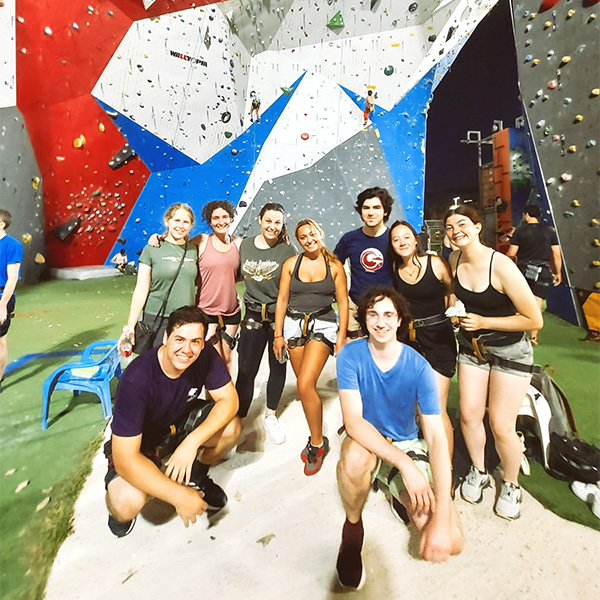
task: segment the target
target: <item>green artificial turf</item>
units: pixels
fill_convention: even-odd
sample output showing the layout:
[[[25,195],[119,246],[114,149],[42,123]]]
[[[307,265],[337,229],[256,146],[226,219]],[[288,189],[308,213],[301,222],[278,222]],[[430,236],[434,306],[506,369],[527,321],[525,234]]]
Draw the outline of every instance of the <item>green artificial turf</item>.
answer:
[[[100,435],[105,426],[99,402],[95,395],[84,393],[75,398],[67,391],[54,392],[50,409],[50,423],[47,431],[41,430],[42,383],[56,367],[72,359],[56,357],[36,359],[8,375],[0,399],[0,595],[5,600],[37,599],[42,597],[48,573],[57,550],[70,531],[74,503],[89,471],[92,456],[100,443]],[[17,316],[9,333],[9,362],[27,354],[74,350],[80,351],[93,341],[117,338],[127,317],[131,295],[135,281],[135,277],[116,277],[83,281],[52,281],[18,289]],[[546,313],[546,326],[540,335],[541,345],[536,348],[536,363],[554,365],[556,380],[571,402],[581,438],[600,446],[600,371],[599,367],[600,346],[592,342],[583,342],[584,332]],[[566,483],[551,479],[539,465],[533,464],[531,477],[522,477],[522,483],[534,496],[559,515],[598,529],[599,521],[591,513],[588,507],[571,493]],[[455,413],[457,405],[457,385],[453,380],[449,405],[451,413]],[[23,480],[30,483],[16,495],[15,490]],[[49,504],[37,512],[36,507],[48,496]],[[104,523],[107,515],[99,514],[98,519]]]

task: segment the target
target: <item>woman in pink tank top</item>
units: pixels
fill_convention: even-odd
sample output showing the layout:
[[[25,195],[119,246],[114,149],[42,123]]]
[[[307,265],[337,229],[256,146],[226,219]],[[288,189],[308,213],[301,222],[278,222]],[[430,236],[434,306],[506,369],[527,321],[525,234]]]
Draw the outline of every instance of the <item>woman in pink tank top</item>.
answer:
[[[235,214],[233,205],[227,201],[211,201],[205,205],[202,211],[203,220],[211,226],[212,234],[199,234],[190,240],[198,246],[198,281],[197,304],[207,316],[208,323],[206,339],[213,344],[231,372],[231,357],[235,336],[241,320],[241,302],[236,289],[236,281],[239,276],[239,246],[242,238],[230,236],[228,232]]]

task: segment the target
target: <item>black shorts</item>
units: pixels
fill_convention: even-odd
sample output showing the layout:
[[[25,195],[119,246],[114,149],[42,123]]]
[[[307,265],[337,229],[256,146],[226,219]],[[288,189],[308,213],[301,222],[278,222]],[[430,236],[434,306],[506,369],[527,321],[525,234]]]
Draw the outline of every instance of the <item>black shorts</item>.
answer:
[[[0,325],[0,337],[5,337],[10,327],[12,318],[14,318],[14,313],[16,301],[15,295],[13,294],[9,301],[7,305],[7,317],[5,321]]]
[[[416,341],[408,343],[421,354],[429,362],[433,369],[445,377],[452,378],[456,371],[457,357],[457,345],[453,329],[449,320],[432,326],[420,327],[415,329],[416,337]]]
[[[549,265],[541,265],[541,270],[537,276],[537,280],[534,280],[529,277],[528,278],[527,263],[522,263],[517,266],[524,276],[533,294],[538,298],[545,299],[549,289],[553,281],[552,272]],[[537,265],[533,265],[535,269]]]
[[[225,325],[239,325],[241,321],[241,310],[232,315],[227,316],[221,315],[222,320]],[[215,323],[219,324],[219,315],[209,315],[205,313],[206,319],[208,324]]]

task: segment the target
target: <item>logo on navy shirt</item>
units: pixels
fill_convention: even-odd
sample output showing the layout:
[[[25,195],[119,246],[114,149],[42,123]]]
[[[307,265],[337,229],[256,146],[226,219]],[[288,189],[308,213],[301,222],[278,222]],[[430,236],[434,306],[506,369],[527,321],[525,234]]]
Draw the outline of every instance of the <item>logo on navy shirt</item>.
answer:
[[[367,248],[361,253],[360,258],[360,262],[365,271],[372,273],[377,271],[383,267],[384,261],[384,257],[382,253],[379,249],[375,248]]]

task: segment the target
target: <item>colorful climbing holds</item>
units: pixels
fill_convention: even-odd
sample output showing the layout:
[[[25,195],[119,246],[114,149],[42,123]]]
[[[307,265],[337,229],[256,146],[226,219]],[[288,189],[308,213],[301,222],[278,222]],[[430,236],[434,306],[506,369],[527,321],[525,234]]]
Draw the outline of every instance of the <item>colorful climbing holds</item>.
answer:
[[[384,68],[384,74],[387,76],[389,76],[393,74],[394,72],[394,67],[391,65],[389,65]]]
[[[301,139],[305,141],[309,139],[309,134],[307,133],[302,133],[300,137],[301,137]]]

